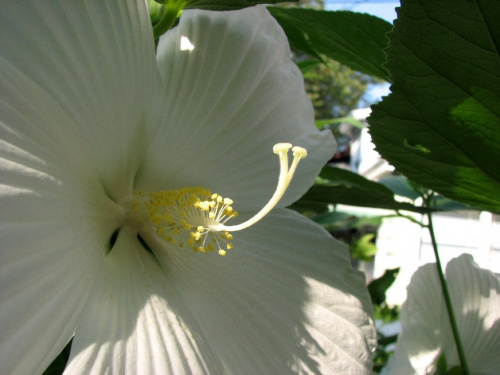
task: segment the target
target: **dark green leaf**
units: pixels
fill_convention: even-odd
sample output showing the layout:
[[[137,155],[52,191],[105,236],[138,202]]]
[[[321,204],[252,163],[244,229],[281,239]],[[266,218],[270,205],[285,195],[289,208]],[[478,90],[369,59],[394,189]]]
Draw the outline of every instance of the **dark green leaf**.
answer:
[[[403,176],[391,176],[379,180],[379,183],[387,187],[397,195],[415,200],[420,197],[422,197],[422,194],[429,190],[424,188],[416,186],[415,184],[409,181]],[[469,206],[442,196],[435,193],[432,197],[431,206],[434,210],[444,211],[463,210],[477,210],[477,208]]]
[[[314,49],[303,30],[301,26],[295,19],[291,18],[282,17],[277,19],[281,26],[284,30],[291,46],[296,50],[302,51],[312,57],[313,57],[319,61],[323,61],[323,59],[319,53]],[[281,8],[268,7],[268,10],[274,15],[275,9],[279,9]]]
[[[327,212],[329,204],[339,204],[395,210],[404,210],[418,212],[425,212],[425,208],[420,207],[416,207],[408,203],[402,203],[394,200],[392,193],[387,194],[376,191],[349,185],[337,184],[335,185],[315,185],[300,199],[290,207],[296,210],[301,211]]]
[[[432,198],[432,207],[436,210],[443,211],[466,210],[477,210],[477,208],[469,206],[457,201],[449,199],[440,195],[434,195]]]
[[[379,183],[387,187],[396,194],[400,196],[410,198],[408,199],[414,200],[422,196],[407,179],[406,177],[402,176],[389,176],[391,177],[386,177],[379,180]]]
[[[321,62],[317,60],[305,60],[303,61],[297,62],[297,65],[301,71],[303,75],[307,73],[307,72],[311,70],[315,67]]]
[[[377,182],[371,181],[358,174],[349,171],[344,169],[329,166],[325,166],[322,170],[319,175],[320,177],[329,181],[329,183],[339,183],[347,186],[351,186],[356,187],[367,190],[373,190],[379,193],[387,195],[392,197],[393,195],[392,191]]]
[[[356,219],[351,214],[343,212],[333,211],[335,212],[330,212],[312,217],[312,220],[326,228],[330,230],[339,228],[350,227],[351,223]]]
[[[436,365],[436,373],[439,374],[445,374],[447,369],[448,365],[447,366],[446,354],[443,352],[438,358]]]
[[[392,24],[371,15],[344,11],[326,11],[298,8],[286,8],[270,7],[269,10],[282,26],[292,46],[297,49],[317,58],[321,53],[355,70],[388,80],[388,73],[382,66],[386,60],[383,50],[387,45],[386,33],[392,29]]]
[[[433,375],[464,375],[464,371],[463,371],[461,366],[455,366],[448,368],[446,357],[445,353],[442,353],[438,359],[436,364],[437,366],[436,371]]]
[[[379,305],[385,302],[386,296],[386,292],[389,288],[394,282],[396,278],[399,271],[399,267],[395,269],[386,270],[384,274],[379,278],[372,281],[368,286],[368,290],[370,294],[372,301],[375,305]]]
[[[359,213],[355,213],[340,211],[332,211],[326,213],[311,217],[312,220],[326,228],[328,230],[337,230],[342,228],[357,229],[368,226],[373,226],[377,227],[382,223],[382,219],[387,216],[365,216],[359,217]]]
[[[54,360],[44,372],[43,375],[61,375],[64,371],[68,360],[70,355],[72,340],[70,340],[66,346],[61,352]]]
[[[393,192],[381,184],[371,181],[355,173],[343,169],[327,166],[321,172],[319,176],[326,181],[324,184],[314,186],[299,200],[292,205],[292,208],[302,211],[326,212],[329,204],[343,204],[347,205],[410,211],[423,212],[424,208],[416,207],[408,203],[402,203],[395,201]]]
[[[198,9],[220,11],[224,11],[235,10],[253,6],[260,4],[275,4],[283,2],[295,2],[299,0],[189,0],[186,5],[184,9]]]
[[[338,204],[385,209],[397,211],[408,211],[421,213],[441,211],[473,209],[475,208],[448,199],[438,195],[433,198],[432,207],[416,206],[410,203],[396,201],[394,197],[394,192],[382,184],[367,179],[355,173],[343,169],[327,166],[320,172],[319,177],[323,179],[322,183],[311,187],[307,193],[290,207],[299,211],[312,211],[318,213],[326,213],[328,210],[328,205]]]
[[[375,106],[369,121],[372,138],[380,154],[411,180],[453,199],[488,210],[500,211],[500,169],[498,165],[500,158],[500,54],[500,2],[489,0],[420,0],[402,2],[393,33],[389,34],[388,62],[386,66],[390,71],[392,83],[392,94]]]
[[[390,335],[392,336],[388,336],[380,337],[378,339],[378,345],[383,346],[385,346],[396,343],[397,339],[398,339],[398,335]]]
[[[462,368],[461,366],[454,366],[447,370],[445,374],[443,375],[465,375],[465,373]]]

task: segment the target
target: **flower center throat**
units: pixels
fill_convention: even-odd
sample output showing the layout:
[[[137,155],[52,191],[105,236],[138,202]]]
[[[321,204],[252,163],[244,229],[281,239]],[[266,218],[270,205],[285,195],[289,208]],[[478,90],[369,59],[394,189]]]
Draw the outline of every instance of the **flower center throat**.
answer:
[[[134,198],[130,208],[142,226],[142,230],[148,232],[152,231],[168,242],[182,248],[189,247],[196,252],[208,253],[217,250],[222,257],[233,247],[231,232],[246,229],[260,220],[275,207],[286,191],[300,160],[307,156],[306,149],[299,147],[293,147],[288,143],[279,143],[274,146],[273,151],[279,156],[280,164],[280,173],[276,190],[270,200],[258,213],[248,220],[242,223],[234,225],[226,225],[227,221],[239,215],[232,207],[233,201],[218,194],[212,194],[209,190],[202,187],[185,187],[180,189],[145,193],[141,191],[134,191]],[[288,152],[292,148],[293,160],[290,167],[288,161]]]

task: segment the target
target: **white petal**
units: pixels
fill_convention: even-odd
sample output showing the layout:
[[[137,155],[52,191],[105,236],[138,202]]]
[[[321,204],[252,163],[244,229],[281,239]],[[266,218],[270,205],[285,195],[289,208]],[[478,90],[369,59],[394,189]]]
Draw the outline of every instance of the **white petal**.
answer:
[[[498,356],[500,349],[500,279],[490,271],[479,268],[467,253],[447,263],[446,278],[469,368],[475,374],[493,374],[500,373],[500,360]],[[402,333],[399,337],[395,355],[390,364],[391,373],[397,374],[406,373],[413,367],[413,373],[423,374],[427,371],[434,371],[437,358],[444,352],[448,366],[459,365],[459,361],[437,276],[437,272],[434,263],[422,267],[415,273],[408,288],[408,297],[403,306],[401,314]]]
[[[191,313],[197,336],[206,337],[213,354],[219,357],[222,366],[219,373],[236,374],[277,374],[300,373],[337,374],[371,374],[371,351],[375,341],[369,300],[363,275],[351,269],[347,248],[333,239],[322,229],[296,213],[283,209],[276,211],[248,230],[234,233],[234,249],[228,251],[224,258],[216,254],[199,254],[186,250],[167,249],[156,253],[166,272],[168,284],[174,286]]]
[[[113,2],[21,1],[4,1],[0,13],[2,36],[0,41],[0,234],[2,239],[0,257],[0,320],[2,324],[0,353],[3,373],[42,373],[72,336],[99,266],[121,213],[108,197],[102,185],[113,177],[102,173],[108,162],[115,163],[118,174],[122,174],[123,152],[130,137],[129,131],[123,127],[110,132],[111,126],[133,112],[118,113],[114,119],[113,112],[123,110],[140,94],[125,93],[126,84],[135,87],[149,78],[141,73],[133,74],[135,70],[143,71],[147,64],[154,71],[153,53],[131,56],[140,43],[150,45],[139,23],[147,20],[147,15],[141,2],[142,15],[138,13],[134,2],[117,1]],[[120,149],[111,148],[111,139],[123,142]],[[115,65],[117,55],[131,60]],[[119,77],[128,69],[131,77]]]
[[[79,201],[77,193],[73,193],[74,202],[67,196],[57,197],[58,193],[64,194],[69,192],[55,188],[53,193],[44,190],[42,186],[29,186],[31,190],[25,189],[4,188],[0,192],[1,217],[0,222],[0,236],[2,240],[0,255],[0,316],[1,326],[0,359],[3,373],[26,374],[43,372],[72,336],[82,308],[93,284],[93,277],[98,268],[113,229],[113,222],[105,219],[97,220],[93,208]]]
[[[161,38],[158,48],[158,64],[168,95],[165,105],[166,119],[151,148],[137,181],[137,187],[157,190],[187,186],[204,186],[234,200],[236,209],[242,210],[260,208],[271,196],[275,189],[278,173],[278,157],[272,153],[273,144],[286,142],[305,147],[310,155],[299,166],[296,177],[281,205],[288,205],[305,192],[322,166],[334,154],[334,142],[330,132],[320,133],[315,126],[312,106],[304,91],[303,80],[299,70],[291,60],[289,46],[283,31],[275,20],[264,7],[254,7],[238,11],[216,12],[194,10],[183,12],[179,26]],[[181,48],[186,37],[195,48],[189,49]]]
[[[79,315],[92,284],[93,276],[102,258],[120,216],[119,210],[109,199],[84,167],[72,175],[65,164],[71,156],[55,165],[24,150],[29,149],[41,156],[51,157],[52,151],[39,146],[36,139],[11,137],[20,147],[0,140],[0,234],[1,241],[0,262],[0,313],[1,328],[0,359],[4,373],[41,373],[62,349],[73,334]],[[86,175],[88,186],[82,184]],[[8,136],[8,131],[1,134]]]
[[[440,354],[441,340],[436,340],[436,335],[445,335],[450,334],[449,330],[441,330],[440,321],[446,317],[445,307],[441,293],[435,264],[427,264],[419,269],[413,276],[407,292],[407,298],[403,305],[400,316],[400,321],[403,328],[398,340],[396,351],[389,363],[391,374],[425,374],[429,366],[436,361]],[[444,341],[451,339],[446,337]]]
[[[88,301],[77,328],[71,351],[71,356],[65,374],[191,374],[209,373],[218,363],[211,358],[209,342],[198,334],[192,314],[183,303],[184,296],[178,293],[175,284],[170,284],[164,276],[163,271],[155,260],[140,244],[133,230],[123,228],[118,236],[116,243],[106,260],[106,264]]]
[[[25,374],[42,372],[62,349],[73,334],[81,309],[92,286],[93,276],[102,258],[121,213],[106,196],[94,177],[85,170],[86,163],[82,163],[82,169],[72,174],[66,163],[72,156],[60,161],[58,166],[39,157],[53,157],[52,150],[41,147],[35,138],[12,136],[10,142],[0,141],[0,231],[1,244],[0,261],[0,312],[1,329],[0,358],[3,372]],[[1,133],[8,139],[11,133],[7,131]],[[83,184],[86,176],[88,185]]]
[[[126,189],[130,190],[135,172],[140,162],[140,155],[156,125],[148,128],[152,114],[145,109],[156,89],[161,89],[156,68],[150,22],[143,0],[64,1],[10,0],[2,2],[0,17],[2,36],[0,40],[0,119],[1,139],[24,150],[28,147],[31,154],[48,162],[82,174],[89,168],[95,171],[111,196],[118,197]]]
[[[500,373],[500,315],[500,278],[492,272],[481,268],[475,263],[470,255],[465,254],[447,264],[446,275],[449,284],[454,284],[450,291],[452,300],[458,311],[457,322],[462,339],[468,363],[473,372],[483,374],[491,374]],[[450,363],[459,364],[458,357],[453,358],[447,347],[447,357]]]

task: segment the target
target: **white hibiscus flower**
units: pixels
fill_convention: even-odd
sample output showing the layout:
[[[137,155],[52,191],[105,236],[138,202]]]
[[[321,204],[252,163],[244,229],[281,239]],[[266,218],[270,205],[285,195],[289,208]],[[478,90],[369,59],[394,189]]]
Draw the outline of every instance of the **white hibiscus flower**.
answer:
[[[231,12],[184,11],[180,24],[161,38],[156,55],[147,9],[143,0],[5,0],[0,7],[0,160],[1,238],[0,361],[3,373],[23,374],[42,373],[74,335],[67,373],[165,374],[200,373],[256,374],[313,373],[369,374],[370,352],[374,339],[369,300],[362,275],[350,269],[348,252],[321,228],[285,207],[303,194],[334,149],[332,135],[315,130],[311,105],[304,93],[301,75],[290,59],[285,34],[263,7]],[[279,163],[272,146],[282,141],[306,148],[309,154],[299,165],[289,188],[274,210],[260,221],[239,232],[219,225],[238,225],[262,209],[276,190]],[[281,186],[270,208],[286,189],[291,173],[286,164],[281,173]],[[278,150],[284,166],[287,152]]]
[[[388,365],[391,374],[436,374],[438,361],[443,354],[448,368],[461,365],[439,281],[435,264],[427,264],[420,268],[414,275],[408,287],[408,297],[402,307],[400,318],[403,332],[399,336],[395,353]],[[488,270],[479,268],[468,253],[449,261],[446,270],[446,279],[467,363],[471,374],[477,375],[500,374],[500,289],[500,278]]]

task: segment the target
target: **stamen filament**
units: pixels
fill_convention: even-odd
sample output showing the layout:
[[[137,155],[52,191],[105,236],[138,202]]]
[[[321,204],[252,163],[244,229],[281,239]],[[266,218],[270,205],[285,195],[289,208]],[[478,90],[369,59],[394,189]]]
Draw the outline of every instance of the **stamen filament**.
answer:
[[[287,189],[298,165],[299,161],[307,156],[307,152],[304,148],[296,146],[292,148],[292,144],[286,143],[279,143],[274,146],[273,151],[280,157],[280,173],[276,190],[271,198],[268,202],[258,213],[248,220],[242,223],[236,225],[228,226],[221,224],[210,226],[210,230],[215,231],[230,231],[230,232],[242,230],[247,228],[261,220],[265,216],[274,208],[283,196]],[[291,147],[292,149],[294,158],[289,169],[288,167],[288,151]]]

